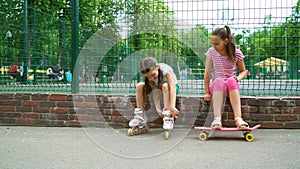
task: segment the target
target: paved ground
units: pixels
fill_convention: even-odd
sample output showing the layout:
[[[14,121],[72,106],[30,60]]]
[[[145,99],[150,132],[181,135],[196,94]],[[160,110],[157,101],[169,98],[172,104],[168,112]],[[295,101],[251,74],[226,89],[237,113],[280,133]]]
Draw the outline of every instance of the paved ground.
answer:
[[[160,129],[152,129],[149,133],[137,136],[131,137],[126,136],[127,130],[123,129],[117,130],[110,129],[82,128],[61,128],[29,127],[0,126],[0,169],[7,169],[82,169],[117,169],[121,168],[128,169],[142,168],[151,169],[163,169],[167,168],[178,169],[211,168],[243,168],[286,169],[299,168],[300,164],[300,130],[273,130],[259,129],[252,132],[255,137],[255,142],[247,142],[242,139],[241,133],[214,133],[212,138],[203,142],[198,139],[199,131],[191,130],[176,129],[171,132],[169,140],[164,140],[163,131]]]

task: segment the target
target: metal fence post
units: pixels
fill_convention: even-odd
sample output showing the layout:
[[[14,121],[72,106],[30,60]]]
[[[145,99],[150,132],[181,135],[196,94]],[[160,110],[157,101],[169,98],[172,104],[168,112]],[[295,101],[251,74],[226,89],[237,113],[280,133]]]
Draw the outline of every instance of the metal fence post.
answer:
[[[79,0],[72,0],[71,3],[71,14],[72,36],[71,41],[72,41],[71,45],[72,51],[72,66],[73,74],[72,89],[72,93],[79,93],[79,82],[80,66],[78,61],[79,47]]]
[[[28,66],[29,54],[28,49],[29,51],[28,46],[29,48],[28,41],[28,0],[24,0],[24,74],[23,74],[25,81],[27,80],[28,72]]]

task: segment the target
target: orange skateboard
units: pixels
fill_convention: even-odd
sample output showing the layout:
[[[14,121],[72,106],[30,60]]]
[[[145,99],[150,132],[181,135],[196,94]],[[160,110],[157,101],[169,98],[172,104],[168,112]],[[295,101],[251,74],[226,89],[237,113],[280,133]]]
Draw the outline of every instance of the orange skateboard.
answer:
[[[232,127],[234,128],[223,127],[220,129],[215,129],[211,127],[194,127],[195,130],[199,130],[201,131],[199,135],[199,139],[202,141],[204,141],[208,139],[208,136],[213,135],[211,134],[209,135],[210,132],[237,132],[241,131],[243,134],[246,141],[251,142],[254,140],[254,135],[250,132],[257,129],[262,125],[259,124],[251,128],[240,130],[242,129]]]

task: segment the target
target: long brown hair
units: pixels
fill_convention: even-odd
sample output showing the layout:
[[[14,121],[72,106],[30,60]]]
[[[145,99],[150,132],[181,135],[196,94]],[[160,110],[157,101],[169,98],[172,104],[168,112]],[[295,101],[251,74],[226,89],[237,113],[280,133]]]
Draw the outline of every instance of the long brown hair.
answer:
[[[151,57],[145,57],[140,63],[140,70],[142,74],[146,74],[147,73],[151,70],[155,68],[158,64],[155,58]],[[155,86],[154,82],[149,80],[148,78],[144,76],[144,79],[145,85],[143,89],[143,93],[144,103],[147,103],[148,101],[148,95],[152,90],[151,86],[154,87],[156,87]],[[158,69],[158,88],[161,89],[162,89],[163,79],[163,73],[161,69]]]
[[[212,33],[212,35],[217,36],[221,39],[224,40],[228,39],[228,42],[226,46],[226,54],[228,55],[229,59],[232,63],[235,63],[236,61],[236,51],[235,40],[231,33],[231,32],[230,28],[226,25],[226,26],[223,27],[225,28],[219,28],[215,29]]]

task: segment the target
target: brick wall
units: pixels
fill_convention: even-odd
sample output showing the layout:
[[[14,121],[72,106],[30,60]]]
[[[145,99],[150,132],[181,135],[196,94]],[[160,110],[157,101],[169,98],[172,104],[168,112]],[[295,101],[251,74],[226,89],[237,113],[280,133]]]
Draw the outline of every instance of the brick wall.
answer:
[[[0,93],[0,125],[39,126],[72,127],[110,127],[121,128],[128,127],[128,122],[133,116],[133,111],[135,104],[135,96],[87,95],[55,94],[42,94],[20,93]],[[243,117],[251,126],[260,123],[263,128],[300,128],[300,97],[242,97],[242,107]],[[177,97],[177,108],[181,110],[180,116],[176,121],[175,126],[184,128],[204,125],[211,113],[209,113],[210,103],[204,101],[202,97]],[[161,120],[150,104],[147,104],[147,115],[150,127],[161,127]],[[223,115],[223,126],[234,126],[232,109],[227,99]]]

